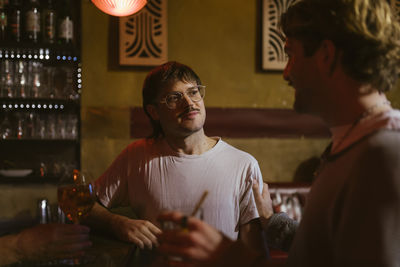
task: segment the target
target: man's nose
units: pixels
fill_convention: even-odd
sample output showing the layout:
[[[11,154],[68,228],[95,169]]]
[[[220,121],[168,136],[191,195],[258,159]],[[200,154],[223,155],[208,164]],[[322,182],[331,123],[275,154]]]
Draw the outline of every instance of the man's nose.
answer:
[[[194,104],[194,101],[189,97],[187,93],[183,93],[183,97],[182,102],[185,103],[185,104],[190,106]]]

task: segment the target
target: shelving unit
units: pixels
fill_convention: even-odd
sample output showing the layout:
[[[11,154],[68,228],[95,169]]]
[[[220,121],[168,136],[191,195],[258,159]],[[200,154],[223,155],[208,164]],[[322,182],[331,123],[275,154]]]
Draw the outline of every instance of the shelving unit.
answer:
[[[80,169],[81,165],[80,152],[80,98],[82,86],[82,76],[80,58],[80,0],[72,0],[75,36],[73,43],[65,44],[52,44],[4,41],[0,43],[0,169],[31,169],[32,173],[24,177],[8,177],[0,175],[0,183],[14,184],[27,183],[57,183],[60,178],[72,174],[72,169]],[[12,89],[3,90],[8,81]],[[22,79],[19,75],[25,75]]]

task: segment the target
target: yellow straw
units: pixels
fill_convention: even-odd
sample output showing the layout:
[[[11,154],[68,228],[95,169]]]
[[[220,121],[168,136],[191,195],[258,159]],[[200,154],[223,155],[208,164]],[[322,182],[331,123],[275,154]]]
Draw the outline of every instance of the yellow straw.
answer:
[[[204,191],[200,199],[196,205],[192,213],[191,212],[191,216],[195,216],[198,211],[199,210],[201,206],[208,194],[208,193],[207,189],[206,191]]]

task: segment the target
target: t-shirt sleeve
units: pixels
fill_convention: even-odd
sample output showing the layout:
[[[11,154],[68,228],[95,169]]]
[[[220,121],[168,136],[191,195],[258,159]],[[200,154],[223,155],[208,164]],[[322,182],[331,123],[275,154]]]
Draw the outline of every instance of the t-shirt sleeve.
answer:
[[[253,219],[258,218],[259,216],[255,202],[252,189],[253,182],[257,180],[260,186],[260,193],[262,192],[263,184],[263,180],[261,172],[257,161],[254,158],[251,164],[248,169],[247,174],[241,188],[241,196],[239,206],[240,212],[239,225],[237,225],[236,230],[238,230],[239,226],[247,223]]]
[[[127,183],[129,154],[129,147],[120,153],[110,166],[95,182],[95,189],[97,196],[99,202],[107,208],[111,208],[117,206],[129,206],[128,191],[128,187]]]

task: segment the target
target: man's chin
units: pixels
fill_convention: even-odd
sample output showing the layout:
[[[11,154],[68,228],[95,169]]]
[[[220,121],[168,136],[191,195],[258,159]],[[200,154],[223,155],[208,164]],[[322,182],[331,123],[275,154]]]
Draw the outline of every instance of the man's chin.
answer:
[[[186,132],[189,133],[194,133],[200,131],[202,128],[203,130],[203,125],[199,124],[198,125],[188,124],[184,125],[186,124],[182,125],[181,124],[181,129]]]
[[[181,129],[180,134],[181,137],[184,138],[194,135],[195,135],[201,131],[203,129],[193,129],[183,128],[185,129]]]

